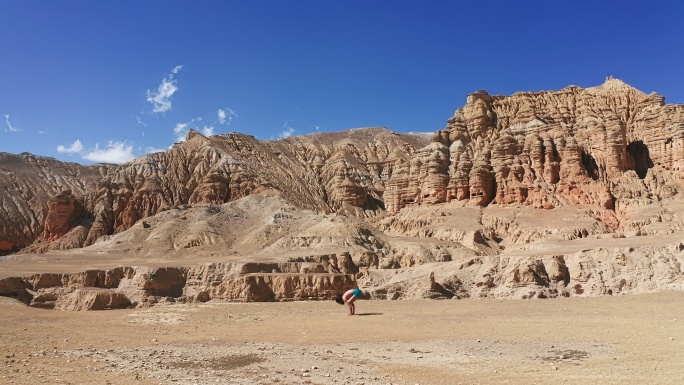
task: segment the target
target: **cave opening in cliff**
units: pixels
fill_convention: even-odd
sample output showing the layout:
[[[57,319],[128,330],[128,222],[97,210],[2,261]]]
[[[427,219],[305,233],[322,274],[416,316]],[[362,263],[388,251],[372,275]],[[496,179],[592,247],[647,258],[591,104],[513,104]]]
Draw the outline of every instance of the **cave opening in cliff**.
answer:
[[[581,159],[583,165],[589,176],[594,180],[599,180],[599,170],[596,161],[591,154],[587,153],[583,148],[582,150]]]
[[[627,165],[628,169],[634,170],[640,179],[644,179],[647,175],[648,169],[654,166],[653,162],[650,157],[648,147],[641,141],[633,141],[627,147]]]

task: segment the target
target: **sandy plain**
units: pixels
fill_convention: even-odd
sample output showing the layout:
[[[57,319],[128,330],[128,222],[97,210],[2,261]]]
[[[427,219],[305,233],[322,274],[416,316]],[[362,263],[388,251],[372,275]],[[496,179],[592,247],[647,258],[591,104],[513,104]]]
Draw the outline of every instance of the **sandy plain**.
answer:
[[[87,312],[65,312],[30,308],[10,298],[0,298],[0,384],[393,384],[684,384],[684,292],[667,292],[655,294],[538,300],[359,301],[356,316],[347,316],[344,307],[331,302],[235,303],[173,304],[140,309]]]

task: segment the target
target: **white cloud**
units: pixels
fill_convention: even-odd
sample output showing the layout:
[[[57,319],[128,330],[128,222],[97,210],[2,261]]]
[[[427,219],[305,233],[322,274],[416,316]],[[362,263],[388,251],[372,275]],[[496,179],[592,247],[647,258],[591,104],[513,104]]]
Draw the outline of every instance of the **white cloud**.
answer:
[[[174,133],[176,137],[176,142],[181,142],[185,141],[185,138],[188,132],[188,124],[186,123],[177,123],[174,129]]]
[[[175,80],[170,80],[165,78],[160,85],[156,93],[152,93],[149,89],[147,92],[147,101],[153,104],[153,113],[166,112],[172,108],[171,98],[177,90],[177,88],[175,84]]]
[[[147,96],[146,100],[153,105],[153,113],[165,112],[170,110],[172,107],[172,95],[178,90],[174,76],[176,74],[184,67],[180,65],[173,68],[170,74],[163,78],[156,92],[152,92],[151,90],[147,90]]]
[[[125,163],[134,159],[133,146],[121,141],[108,141],[106,147],[101,148],[99,143],[95,144],[95,149],[85,151],[83,145],[79,139],[77,139],[68,148],[60,144],[57,148],[58,153],[62,153],[70,155],[75,154],[79,154],[82,158],[93,162],[106,163],[114,163],[118,164]]]
[[[10,121],[10,116],[9,114],[5,114],[4,116],[7,127],[7,129],[5,129],[5,132],[17,132],[22,131],[22,130],[15,127],[14,128]]]
[[[65,153],[70,155],[76,153],[80,153],[82,152],[84,148],[82,144],[78,138],[77,140],[68,147],[63,147],[65,146],[59,145],[57,148],[58,153]]]
[[[163,152],[167,150],[164,148],[157,148],[150,146],[146,147],[145,148],[145,154],[161,152]]]
[[[212,136],[214,133],[214,127],[212,126],[207,126],[205,125],[203,129],[201,131],[204,136]]]
[[[295,130],[291,127],[288,127],[288,128],[282,131],[279,138],[287,138],[291,136]]]
[[[282,139],[290,137],[293,133],[294,133],[295,129],[289,125],[289,121],[286,121],[283,125],[283,132],[282,130],[278,138],[278,139]]]
[[[219,121],[219,123],[223,125],[224,124],[230,125],[233,119],[233,118],[238,117],[237,113],[230,108],[225,108],[227,109],[219,109],[217,113]]]
[[[38,134],[43,135],[47,134],[47,131],[40,130],[39,129]]]
[[[174,128],[175,142],[181,142],[185,141],[189,129],[193,128],[200,131],[195,124],[203,120],[201,117],[196,117],[185,123],[177,123]],[[210,127],[212,131],[213,135],[213,127]],[[208,128],[205,126],[205,130]]]
[[[95,149],[82,154],[82,158],[91,161],[101,163],[111,163],[120,164],[128,162],[134,159],[135,157],[133,153],[133,146],[120,141],[108,141],[106,148],[100,148],[97,142]]]

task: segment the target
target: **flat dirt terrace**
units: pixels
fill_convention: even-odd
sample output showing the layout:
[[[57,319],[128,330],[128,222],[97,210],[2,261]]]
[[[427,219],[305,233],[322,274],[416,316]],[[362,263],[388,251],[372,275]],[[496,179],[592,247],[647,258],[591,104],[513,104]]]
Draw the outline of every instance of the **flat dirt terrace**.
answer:
[[[346,316],[346,307],[329,302],[173,304],[144,309],[89,312],[64,312],[29,308],[12,299],[0,297],[0,384],[395,384],[684,384],[684,292],[664,293],[626,296],[537,300],[357,301],[357,316]]]

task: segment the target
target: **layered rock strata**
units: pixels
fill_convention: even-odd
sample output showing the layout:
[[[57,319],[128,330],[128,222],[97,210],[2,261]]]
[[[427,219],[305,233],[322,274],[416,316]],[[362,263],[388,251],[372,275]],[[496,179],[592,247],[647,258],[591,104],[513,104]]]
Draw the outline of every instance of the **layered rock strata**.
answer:
[[[252,194],[266,193],[277,194],[300,207],[322,213],[345,210],[355,215],[383,208],[382,197],[385,182],[391,175],[395,165],[430,141],[425,135],[397,134],[383,128],[370,128],[261,142],[250,136],[236,133],[206,137],[194,131],[188,134],[187,140],[164,152],[149,154],[121,166],[108,165],[84,166],[62,163],[52,159],[27,155],[0,154],[0,185],[6,187],[0,190],[0,225],[0,250],[18,250],[41,238],[47,241],[29,249],[38,252],[91,245],[100,237],[124,231],[140,220],[166,210],[189,204],[218,204],[233,201]],[[80,234],[58,246],[50,245],[80,223],[68,215],[90,217],[81,224]]]
[[[66,190],[51,198],[48,204],[48,214],[45,223],[45,227],[44,236],[45,240],[49,242],[57,239],[65,235],[81,221],[85,217],[88,215],[81,202],[75,198],[70,190]]]
[[[0,152],[0,204],[0,251],[16,251],[45,236],[45,229],[51,204],[55,209],[49,226],[56,226],[54,235],[49,228],[47,238],[52,240],[71,228],[77,222],[75,218],[62,218],[58,211],[64,208],[59,202],[50,203],[51,198],[59,199],[61,193],[69,191],[75,200],[63,203],[74,206],[76,217],[83,212],[75,207],[80,204],[88,212],[92,207],[91,199],[79,199],[79,197],[89,196],[96,190],[98,181],[109,173],[116,166],[108,165],[83,166],[73,163],[64,163],[54,159],[27,154],[15,155]]]
[[[0,249],[19,249],[42,237],[51,242],[63,236],[67,228],[53,229],[55,221],[46,219],[62,206],[54,207],[62,191],[69,190],[92,220],[83,223],[79,234],[56,249],[91,245],[100,237],[125,231],[138,221],[168,209],[188,204],[229,202],[251,194],[270,192],[282,196],[300,207],[320,213],[335,212],[370,217],[385,209],[393,213],[411,204],[430,205],[460,200],[476,206],[499,205],[526,205],[541,208],[586,204],[623,214],[624,209],[682,195],[684,159],[684,106],[665,104],[662,95],[647,94],[609,77],[603,85],[585,89],[573,85],[559,91],[521,92],[507,97],[478,91],[468,96],[465,106],[458,109],[445,128],[434,133],[431,145],[423,135],[400,135],[383,128],[357,129],[336,133],[323,133],[272,141],[259,141],[252,137],[236,133],[206,137],[192,130],[185,141],[164,152],[146,155],[123,166],[98,165],[86,167],[28,155],[2,154],[0,184],[7,187],[2,191]],[[35,251],[51,250],[52,246],[40,245]]]
[[[422,134],[397,134],[381,127],[263,141],[238,133],[206,137],[192,130],[186,139],[164,152],[149,154],[124,165],[83,166],[25,154],[0,156],[0,252],[45,252],[90,246],[84,253],[132,253],[142,258],[176,252],[173,257],[183,258],[188,250],[229,260],[280,260],[271,264],[218,264],[187,268],[122,268],[75,274],[46,274],[0,281],[0,291],[38,307],[66,309],[103,309],[146,305],[158,301],[201,301],[213,298],[240,301],[320,299],[353,284],[362,285],[377,298],[522,298],[625,293],[682,288],[682,247],[606,247],[607,240],[621,239],[638,244],[634,237],[679,235],[683,229],[684,106],[665,104],[663,96],[642,92],[610,77],[601,86],[584,89],[572,85],[559,91],[523,92],[506,97],[477,90],[432,139]],[[541,253],[545,243],[592,240],[584,251]],[[314,250],[327,256],[304,257]]]
[[[160,303],[204,302],[214,300],[245,302],[255,301],[329,300],[350,287],[360,287],[370,299],[427,299],[510,298],[522,299],[630,294],[667,290],[684,290],[684,245],[680,242],[652,247],[606,247],[563,254],[481,256],[428,263],[392,270],[357,266],[349,255],[325,255],[299,258],[283,263],[209,263],[186,267],[125,267],[103,270],[93,270],[70,274],[36,274],[25,277],[11,277],[0,280],[0,295],[13,297],[33,307],[62,310],[100,310],[150,306]]]
[[[210,263],[187,267],[125,267],[103,270],[92,270],[69,274],[36,274],[25,277],[11,277],[0,280],[0,295],[16,298],[32,307],[61,310],[105,310],[118,308],[145,307],[161,302],[204,302],[214,299],[243,302],[252,301],[327,300],[355,285],[355,273],[358,269],[348,257],[341,257],[339,266],[337,255],[327,255],[309,258],[318,262],[248,263]]]
[[[435,132],[432,145],[421,149],[395,172],[388,182],[384,197],[387,210],[397,211],[409,204],[420,203],[428,204],[462,200],[477,206],[522,204],[542,208],[550,208],[562,205],[588,204],[609,209],[661,200],[681,192],[684,161],[684,107],[680,105],[666,105],[662,96],[654,93],[647,95],[616,79],[608,78],[602,86],[584,89],[572,85],[559,91],[521,92],[507,97],[479,91],[469,95],[465,106],[457,110],[445,129]],[[643,193],[643,183],[650,193]]]

